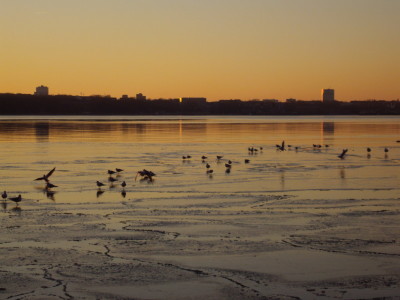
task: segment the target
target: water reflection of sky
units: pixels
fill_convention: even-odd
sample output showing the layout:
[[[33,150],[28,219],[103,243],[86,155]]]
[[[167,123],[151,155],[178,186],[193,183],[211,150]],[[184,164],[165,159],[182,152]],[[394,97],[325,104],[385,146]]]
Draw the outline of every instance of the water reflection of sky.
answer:
[[[323,118],[312,118],[306,117],[302,119],[296,118],[262,119],[258,118],[234,119],[207,118],[203,119],[148,119],[112,121],[108,118],[102,121],[89,118],[83,121],[75,120],[38,120],[30,119],[0,120],[0,142],[70,142],[80,141],[103,142],[138,142],[142,143],[165,142],[177,143],[185,142],[228,143],[232,142],[257,143],[270,142],[274,143],[284,139],[298,143],[321,143],[332,142],[334,137],[338,140],[355,143],[360,138],[365,139],[376,138],[375,143],[384,136],[395,136],[400,134],[400,120],[395,118],[363,119],[354,121],[352,117],[327,120]]]
[[[398,118],[372,118],[352,121],[352,117],[336,119],[316,118],[272,118],[278,122],[257,118],[227,118],[220,121],[221,117],[202,119],[168,119],[113,120],[108,117],[103,121],[90,118],[84,120],[68,119],[32,119],[0,120],[0,175],[1,189],[8,189],[12,195],[23,192],[23,197],[51,201],[108,201],[115,198],[124,199],[119,183],[126,180],[129,184],[125,191],[127,200],[134,193],[135,197],[144,198],[165,197],[174,202],[199,196],[202,193],[242,193],[290,192],[311,195],[314,190],[332,189],[337,195],[355,189],[364,193],[372,188],[387,189],[393,194],[398,192],[399,181],[398,168],[400,156],[400,123]],[[118,167],[126,170],[114,187],[108,186],[105,192],[97,195],[96,180],[107,182],[106,171]],[[51,196],[34,179],[55,166],[57,170],[53,176],[54,183],[59,186]],[[144,168],[149,169],[158,174],[154,184],[144,184],[134,181],[136,172]],[[199,158],[205,154],[214,169],[214,177],[206,176],[204,163]],[[231,173],[225,173],[225,160],[218,164],[215,160],[216,155],[224,155],[224,159],[234,161]],[[283,140],[294,147],[284,152],[276,151],[275,144],[280,144]],[[263,151],[256,154],[246,151],[249,146],[264,147]],[[344,148],[349,148],[348,157],[341,161],[337,156]],[[191,155],[193,159],[182,162],[182,156]],[[322,149],[313,149],[312,144],[322,144]],[[389,147],[391,151],[384,156],[383,147]],[[367,156],[366,147],[372,147],[373,151]],[[250,159],[251,164],[244,164],[244,159]]]

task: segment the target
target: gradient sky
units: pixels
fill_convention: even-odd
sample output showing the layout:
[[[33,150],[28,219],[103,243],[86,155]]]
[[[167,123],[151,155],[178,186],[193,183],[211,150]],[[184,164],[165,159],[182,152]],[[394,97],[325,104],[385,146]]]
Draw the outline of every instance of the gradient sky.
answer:
[[[400,98],[400,0],[106,0],[0,0],[0,93],[33,93],[36,86],[43,84],[49,86],[51,94],[99,94],[119,97],[123,94],[134,95],[141,92],[151,98],[206,97],[210,100],[239,98],[243,100],[273,98],[283,100],[291,97],[304,100],[319,99],[321,88],[335,88],[337,100],[366,99],[382,99],[391,100]]]

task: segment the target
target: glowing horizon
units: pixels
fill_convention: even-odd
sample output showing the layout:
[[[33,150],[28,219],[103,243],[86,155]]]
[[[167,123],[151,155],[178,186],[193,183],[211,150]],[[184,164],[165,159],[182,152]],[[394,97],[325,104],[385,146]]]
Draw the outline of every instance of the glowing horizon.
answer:
[[[371,99],[394,100],[400,99],[400,57],[400,41],[397,37],[400,23],[397,13],[400,9],[400,0],[340,0],[336,1],[306,0],[255,0],[247,1],[235,0],[205,1],[191,0],[85,0],[65,0],[7,1],[0,3],[0,30],[4,42],[0,50],[2,70],[0,74],[0,93],[33,93],[36,87],[42,85],[49,86],[50,94],[89,95],[109,95],[120,98],[124,93],[132,97],[141,92],[149,98],[207,97],[208,102],[223,99],[284,99],[321,100],[320,89],[335,89],[335,98],[341,101]]]

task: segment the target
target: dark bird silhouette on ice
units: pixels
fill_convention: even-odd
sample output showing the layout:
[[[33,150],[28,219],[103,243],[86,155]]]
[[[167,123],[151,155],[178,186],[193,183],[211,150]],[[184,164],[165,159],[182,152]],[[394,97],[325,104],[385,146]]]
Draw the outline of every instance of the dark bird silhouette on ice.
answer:
[[[59,187],[49,182],[46,183],[46,189],[45,187],[46,190],[49,189],[57,187]]]
[[[157,175],[151,171],[144,169],[142,171],[138,171],[136,176],[135,178],[135,182],[137,178],[139,175],[143,178],[141,179],[144,180],[153,181],[153,177]]]
[[[112,175],[116,173],[116,171],[110,170],[109,170],[106,172],[110,175]]]
[[[14,202],[18,205],[19,201],[20,203],[22,199],[21,195],[16,196],[18,197],[14,197],[8,198],[8,199]]]
[[[54,172],[56,168],[55,166],[53,169],[46,174],[45,174],[41,177],[34,179],[34,181],[44,180],[45,182],[49,182],[49,178]]]
[[[283,140],[281,145],[276,145],[277,149],[281,151],[285,151],[285,140],[284,142]]]
[[[117,181],[119,180],[113,177],[111,175],[108,179],[108,181],[112,183],[116,181]]]
[[[342,153],[339,155],[338,156],[339,158],[343,159],[346,154],[348,151],[348,149],[343,149]]]
[[[99,189],[103,186],[106,184],[101,183],[103,182],[97,181],[96,180],[96,185],[97,185]]]

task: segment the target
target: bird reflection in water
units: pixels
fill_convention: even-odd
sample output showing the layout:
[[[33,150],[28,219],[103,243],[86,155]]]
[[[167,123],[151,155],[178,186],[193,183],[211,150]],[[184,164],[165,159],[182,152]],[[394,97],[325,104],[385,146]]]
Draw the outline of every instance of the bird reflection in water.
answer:
[[[101,195],[105,192],[102,190],[98,190],[96,193],[96,197],[99,198],[101,196],[103,196]]]
[[[282,169],[280,173],[280,177],[281,189],[284,190],[285,188],[285,170]]]
[[[53,201],[55,201],[55,196],[56,192],[54,191],[46,190],[45,193],[47,198]]]
[[[344,180],[345,178],[346,180],[346,175],[345,168],[343,167],[341,167],[339,171],[339,174],[340,178]]]
[[[10,210],[13,212],[17,214],[17,215],[21,215],[22,210],[20,206],[15,206],[17,207],[14,207]]]
[[[7,204],[8,205],[6,201],[2,201],[1,203],[1,207],[2,207],[4,212],[6,212],[7,208]]]
[[[124,199],[126,196],[126,191],[124,190],[121,191],[121,195]]]

